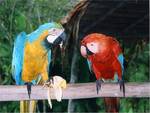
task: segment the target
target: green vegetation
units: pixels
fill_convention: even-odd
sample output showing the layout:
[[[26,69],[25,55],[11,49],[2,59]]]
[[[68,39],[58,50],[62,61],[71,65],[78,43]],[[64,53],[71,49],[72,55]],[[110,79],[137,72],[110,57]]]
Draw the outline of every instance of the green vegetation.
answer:
[[[58,21],[67,14],[67,12],[71,9],[73,5],[72,6],[71,0],[4,0],[0,1],[0,6],[1,4],[0,11],[0,85],[4,85],[15,84],[15,83],[11,76],[11,64],[13,44],[15,37],[19,32],[24,31],[29,33],[36,29],[39,25],[51,21]],[[125,81],[130,82],[149,82],[149,50],[150,44],[142,40],[133,45],[125,46],[125,55],[129,61],[128,66],[125,72]],[[149,98],[126,98],[121,100],[121,112],[132,113],[136,112],[143,113],[148,113],[150,110]],[[103,99],[90,99],[76,100],[76,112],[98,112],[100,113],[105,111]],[[0,102],[0,112],[19,112],[19,102]],[[50,111],[57,112],[66,112],[67,108],[68,100],[63,100],[61,104],[53,100],[53,109]],[[86,66],[85,70],[82,70],[81,75],[86,75],[89,77],[80,76],[79,82],[87,82],[91,81],[91,79],[88,73],[88,69],[84,61],[86,60],[80,57],[79,61],[80,61],[81,66]],[[45,109],[40,110],[50,112],[47,101],[43,104],[46,105]],[[65,76],[68,81],[70,77],[70,73],[67,71]],[[59,62],[60,59],[57,60],[56,67]],[[94,80],[92,77],[92,81]]]

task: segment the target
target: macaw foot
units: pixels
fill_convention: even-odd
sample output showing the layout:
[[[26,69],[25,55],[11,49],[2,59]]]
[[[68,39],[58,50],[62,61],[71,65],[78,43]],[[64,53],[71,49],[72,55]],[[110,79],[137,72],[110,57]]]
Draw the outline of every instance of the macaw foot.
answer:
[[[43,84],[43,87],[50,87],[48,88],[53,87],[50,85],[54,84],[54,82],[53,77],[47,81]]]
[[[31,86],[33,85],[32,82],[26,82],[25,85],[27,85],[27,89],[29,98],[30,100],[31,90]]]
[[[123,91],[123,95],[125,96],[125,85],[123,80],[119,80],[120,90],[121,91]]]
[[[101,86],[102,80],[96,80],[96,87],[97,93],[98,95],[100,88],[101,90]]]

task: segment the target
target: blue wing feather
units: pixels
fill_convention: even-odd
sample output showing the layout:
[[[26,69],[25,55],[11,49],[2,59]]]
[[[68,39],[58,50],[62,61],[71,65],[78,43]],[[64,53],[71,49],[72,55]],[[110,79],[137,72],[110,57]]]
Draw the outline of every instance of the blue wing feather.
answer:
[[[92,73],[91,63],[88,59],[87,62],[90,72]]]
[[[23,84],[23,82],[21,78],[22,68],[23,63],[24,49],[25,44],[26,40],[26,34],[25,32],[21,32],[17,37],[15,41],[13,51],[12,66],[12,73],[13,77],[15,80],[17,85]]]
[[[118,59],[121,65],[122,69],[122,76],[123,78],[124,68],[124,59],[123,54],[120,54],[118,57]]]
[[[123,76],[124,78],[124,73],[123,75],[124,71],[124,64],[123,66],[124,62],[124,58],[122,53],[120,54],[119,54],[118,58],[117,58],[121,66],[122,70],[122,79],[124,79]],[[117,82],[118,80],[118,76],[117,71],[114,76],[114,80],[110,80],[113,82]]]

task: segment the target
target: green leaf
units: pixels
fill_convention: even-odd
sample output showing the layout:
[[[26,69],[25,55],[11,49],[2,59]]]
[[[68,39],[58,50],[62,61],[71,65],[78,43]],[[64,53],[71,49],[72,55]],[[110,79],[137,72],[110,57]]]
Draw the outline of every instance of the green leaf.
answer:
[[[132,108],[130,108],[128,113],[134,113]]]
[[[23,13],[19,13],[15,18],[15,20],[16,26],[19,31],[24,31],[26,27],[26,17]]]
[[[7,44],[1,43],[0,44],[0,57],[7,57],[10,53],[10,51],[9,48],[10,50],[9,46],[5,45]]]

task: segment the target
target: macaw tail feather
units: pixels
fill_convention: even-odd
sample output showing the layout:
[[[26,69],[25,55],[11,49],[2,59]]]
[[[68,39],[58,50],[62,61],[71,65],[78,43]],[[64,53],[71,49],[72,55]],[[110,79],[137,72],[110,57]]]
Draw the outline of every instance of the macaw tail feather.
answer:
[[[35,113],[36,111],[36,107],[37,101],[20,101],[20,113]]]
[[[118,113],[119,111],[119,98],[109,97],[105,98],[104,99],[106,112],[111,113]]]

